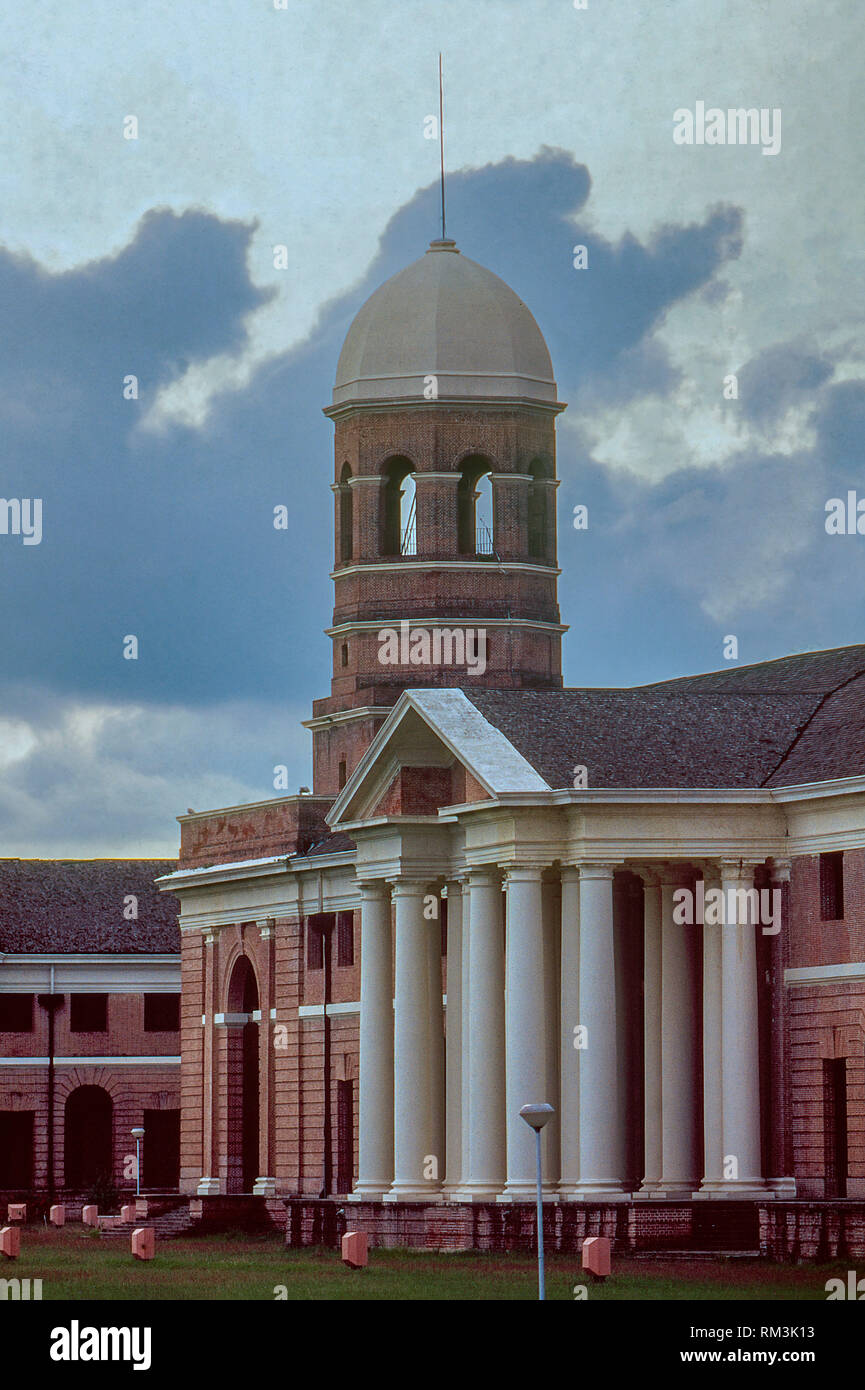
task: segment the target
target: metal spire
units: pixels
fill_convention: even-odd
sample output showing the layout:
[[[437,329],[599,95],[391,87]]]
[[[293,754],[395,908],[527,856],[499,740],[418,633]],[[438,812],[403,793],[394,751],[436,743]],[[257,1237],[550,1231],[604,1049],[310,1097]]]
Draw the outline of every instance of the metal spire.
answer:
[[[442,55],[440,51],[439,58],[439,80],[440,114],[439,130],[440,136],[441,184],[441,237],[442,241],[446,240],[445,205],[444,144],[443,119],[443,89],[442,66]]]

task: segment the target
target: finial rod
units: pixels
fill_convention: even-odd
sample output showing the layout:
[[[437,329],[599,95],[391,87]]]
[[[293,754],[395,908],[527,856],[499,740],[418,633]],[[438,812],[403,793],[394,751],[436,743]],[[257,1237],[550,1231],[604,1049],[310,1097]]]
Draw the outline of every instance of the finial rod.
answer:
[[[440,107],[440,120],[439,124],[440,142],[441,184],[441,239],[446,240],[445,207],[445,189],[444,154],[443,107],[442,55],[440,51],[439,58],[439,85]]]

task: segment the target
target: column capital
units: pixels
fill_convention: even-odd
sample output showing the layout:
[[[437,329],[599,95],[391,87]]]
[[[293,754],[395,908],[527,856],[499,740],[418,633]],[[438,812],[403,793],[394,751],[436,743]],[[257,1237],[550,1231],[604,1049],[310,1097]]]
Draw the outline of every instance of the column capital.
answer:
[[[770,878],[773,883],[789,883],[791,878],[792,861],[788,858],[773,858],[769,859],[769,870]]]
[[[503,879],[506,886],[512,882],[523,882],[540,883],[546,865],[525,863],[502,865]]]
[[[434,881],[421,878],[403,877],[395,877],[387,880],[391,887],[392,896],[396,899],[402,897],[418,897],[425,896],[430,890],[430,884]]]
[[[617,869],[622,867],[623,861],[601,862],[591,862],[581,861],[576,866],[579,870],[581,880],[595,879],[600,880],[612,880]]]
[[[466,878],[469,886],[497,886],[501,885],[502,873],[501,868],[496,865],[480,865],[476,867],[469,867],[466,874]]]
[[[358,885],[362,900],[371,901],[381,900],[381,898],[390,896],[390,888],[389,883],[382,879],[371,879],[369,880],[359,880]]]
[[[755,868],[764,862],[762,859],[736,858],[721,858],[718,862],[718,869],[722,883],[728,881],[748,881],[753,882]]]

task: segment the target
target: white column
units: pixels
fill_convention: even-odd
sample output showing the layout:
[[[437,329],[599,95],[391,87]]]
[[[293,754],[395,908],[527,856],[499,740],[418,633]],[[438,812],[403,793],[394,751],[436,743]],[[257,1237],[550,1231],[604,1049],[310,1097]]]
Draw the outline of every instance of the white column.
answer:
[[[498,871],[472,870],[469,877],[468,918],[463,920],[463,951],[468,975],[464,974],[464,1018],[468,1024],[463,1036],[464,1063],[468,1052],[468,1075],[462,1087],[466,1103],[463,1113],[465,1163],[459,1195],[459,1200],[487,1199],[501,1192],[505,1179],[504,993],[504,961],[501,882]]]
[[[428,1021],[429,1038],[427,1054],[427,1077],[429,1104],[429,1131],[430,1135],[428,1155],[435,1158],[435,1165],[429,1165],[428,1171],[435,1171],[435,1178],[430,1180],[440,1189],[445,1175],[445,1053],[443,999],[443,982],[441,940],[441,918],[438,914],[433,918],[423,918],[427,945]]]
[[[754,904],[753,868],[738,861],[721,861],[721,875],[725,906],[725,924],[722,930],[722,1133],[724,1176],[721,1185],[726,1196],[765,1196],[765,1185],[762,1175],[760,1137],[758,1010],[756,953],[757,911]]]
[[[458,879],[447,882],[447,999],[445,1045],[446,1149],[445,1178],[445,1191],[449,1195],[459,1188],[462,1172],[462,1053],[463,1007],[462,921],[463,903],[462,881]]]
[[[662,881],[661,962],[661,1032],[662,1162],[659,1189],[665,1196],[690,1197],[699,1180],[699,1125],[698,1121],[699,1083],[697,1063],[697,948],[700,928],[674,921],[674,895],[678,884]]]
[[[361,942],[358,1178],[353,1194],[354,1199],[378,1199],[389,1189],[393,1178],[393,1118],[394,1114],[392,944],[390,891],[384,882],[361,883]]]
[[[508,869],[506,881],[506,1081],[507,1183],[503,1197],[514,1200],[532,1200],[536,1191],[536,1142],[533,1133],[518,1113],[526,1103],[555,1102],[546,1093],[546,1043],[542,888],[540,867],[516,866]]]
[[[561,1028],[560,1020],[561,968],[561,885],[557,878],[543,881],[543,967],[545,1010],[545,1057],[546,1095],[556,1112],[542,1131],[542,1154],[544,1189],[549,1188],[550,1196],[554,1200],[561,1172],[560,1161],[561,1144],[560,1139],[560,1074],[559,1063]]]
[[[645,1160],[641,1194],[650,1197],[657,1193],[661,1175],[662,1054],[661,1041],[661,895],[660,878],[657,872],[650,870],[643,873],[644,923],[644,1136]]]
[[[722,955],[723,933],[720,891],[721,887],[720,875],[716,869],[706,868],[703,878],[703,981],[702,987],[703,1095],[704,1174],[699,1192],[695,1196],[709,1196],[723,1189],[722,1106]]]
[[[424,883],[397,879],[393,885],[395,910],[394,1109],[394,1181],[384,1200],[434,1200],[441,1188],[438,1179],[424,1176],[433,1157],[440,1165],[442,1156],[435,1148],[436,1141],[431,1090],[430,1046],[434,1043],[430,1015],[430,923],[423,916]]]
[[[574,866],[564,866],[562,870],[561,931],[560,1088],[560,1118],[561,1174],[558,1190],[563,1199],[578,1200],[580,1119],[579,1110],[580,1082],[580,1035],[579,980],[580,910],[579,869]]]
[[[625,1186],[620,1160],[624,1151],[624,1136],[620,1133],[621,1117],[617,1046],[617,1007],[613,905],[613,866],[583,863],[580,867],[580,964],[579,975],[580,1025],[586,1029],[587,1045],[580,1052],[580,1177],[575,1189],[582,1199],[622,1200]]]

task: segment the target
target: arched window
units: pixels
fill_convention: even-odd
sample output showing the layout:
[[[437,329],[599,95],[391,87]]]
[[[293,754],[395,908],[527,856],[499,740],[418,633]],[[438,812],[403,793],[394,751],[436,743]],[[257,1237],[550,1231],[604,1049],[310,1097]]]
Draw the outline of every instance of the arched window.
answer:
[[[494,551],[493,504],[491,470],[490,461],[479,456],[473,456],[462,462],[457,493],[458,503],[458,546],[460,554],[473,555],[492,555]]]
[[[251,1193],[258,1174],[259,1144],[259,1026],[252,1016],[259,1008],[259,995],[254,970],[248,957],[240,956],[234,964],[227,993],[227,1013],[247,1016],[242,1027],[237,1020],[228,1030],[227,1047],[227,1190],[231,1193]]]
[[[382,498],[381,538],[380,553],[384,555],[413,555],[417,553],[416,534],[416,505],[413,463],[403,457],[388,460],[383,471],[384,484]]]
[[[341,470],[338,495],[339,515],[339,560],[343,562],[351,561],[353,553],[353,498],[351,486],[351,470],[347,462]]]
[[[543,480],[547,474],[546,464],[536,460],[531,465],[529,470],[532,480],[528,489],[528,555],[533,558],[546,558],[549,551],[547,513],[549,487]]]

